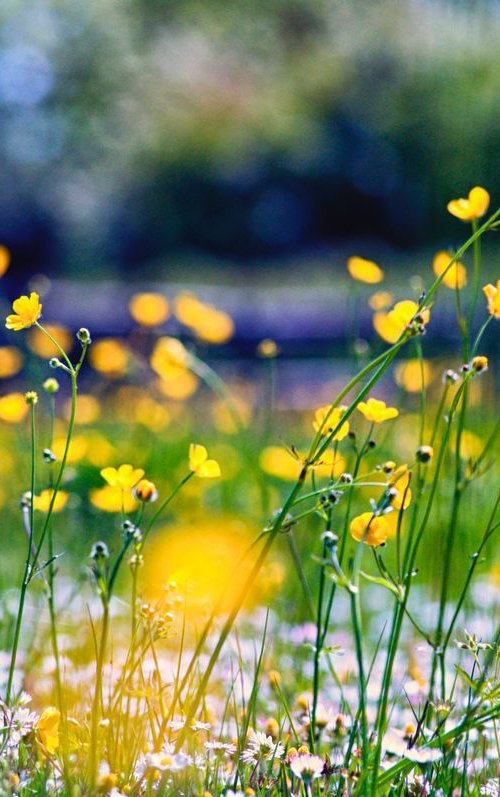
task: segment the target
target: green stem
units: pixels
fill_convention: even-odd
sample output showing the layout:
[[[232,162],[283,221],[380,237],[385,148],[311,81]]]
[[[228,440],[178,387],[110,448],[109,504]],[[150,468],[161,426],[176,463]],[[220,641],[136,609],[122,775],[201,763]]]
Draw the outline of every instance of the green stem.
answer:
[[[30,526],[28,538],[28,544],[25,565],[16,620],[6,692],[5,702],[9,705],[11,695],[13,680],[17,659],[17,655],[25,603],[26,593],[33,568],[31,559],[34,531],[34,503],[36,468],[36,448],[35,425],[35,405],[31,404],[30,408],[31,430],[31,453],[30,508],[29,512],[30,520]]]

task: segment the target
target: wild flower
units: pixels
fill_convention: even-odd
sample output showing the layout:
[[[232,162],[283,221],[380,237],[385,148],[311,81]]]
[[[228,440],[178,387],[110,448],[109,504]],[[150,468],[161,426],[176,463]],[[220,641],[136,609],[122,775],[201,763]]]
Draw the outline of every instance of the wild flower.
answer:
[[[42,305],[40,302],[39,295],[35,292],[31,292],[30,296],[23,295],[14,301],[12,306],[13,314],[7,316],[5,324],[6,328],[11,330],[18,331],[31,327],[37,322],[41,315],[42,311]]]
[[[163,324],[168,318],[170,313],[168,300],[161,294],[153,292],[141,292],[133,295],[129,303],[129,310],[132,317],[138,324],[147,327],[154,327]]]
[[[101,470],[101,475],[110,487],[116,487],[124,491],[130,490],[141,480],[144,475],[144,470],[140,468],[135,468],[129,464],[122,464],[118,468],[110,467],[106,467]]]
[[[325,768],[325,762],[318,755],[304,754],[299,754],[291,759],[289,766],[295,776],[308,783],[322,776]]]
[[[375,262],[356,256],[348,258],[347,265],[348,272],[351,276],[358,281],[370,284],[376,284],[382,281],[384,277],[384,272]]]
[[[37,739],[43,751],[53,756],[59,747],[59,728],[61,715],[59,710],[54,707],[48,707],[42,713],[36,723],[35,730]]]
[[[487,212],[490,202],[490,195],[484,188],[477,186],[470,190],[467,198],[452,199],[448,204],[447,209],[450,214],[463,221],[471,221],[479,219]]]
[[[393,309],[388,312],[380,311],[375,313],[373,319],[373,324],[376,331],[386,342],[393,344],[398,340],[405,330],[409,329],[413,323],[415,326],[415,332],[423,332],[430,319],[430,312],[428,308],[419,309],[419,305],[415,302],[411,300],[405,300],[399,302],[394,305]]]
[[[399,410],[394,407],[388,407],[384,401],[373,398],[369,398],[366,402],[363,401],[358,403],[357,408],[360,413],[371,423],[381,423],[387,420],[395,418],[399,415]]]
[[[24,358],[21,352],[17,347],[11,346],[0,346],[0,379],[7,379],[17,374],[23,368]]]
[[[385,543],[388,537],[390,530],[390,526],[386,517],[382,515],[378,516],[370,512],[365,512],[353,519],[350,524],[350,534],[358,542],[362,540],[367,545],[373,547],[377,547]]]
[[[53,500],[52,508],[52,512],[59,512],[67,505],[69,494],[61,490],[57,491],[54,498],[54,489],[45,489],[40,494],[33,497],[33,506],[36,511],[48,512],[48,511]]]
[[[261,761],[279,760],[285,755],[285,749],[282,743],[274,740],[271,736],[259,731],[252,731],[249,736],[246,747],[241,754],[241,760],[246,764],[254,765]]]
[[[189,464],[190,470],[200,478],[217,478],[221,476],[221,470],[217,461],[213,459],[209,459],[207,450],[203,445],[191,443],[189,451]]]
[[[465,287],[467,283],[467,272],[465,266],[458,261],[450,266],[452,258],[446,251],[438,251],[434,257],[433,262],[433,269],[436,276],[440,276],[445,272],[442,282],[443,285],[451,289],[461,289]]]
[[[330,435],[340,422],[347,408],[343,405],[332,409],[330,405],[320,407],[316,410],[313,425],[314,430],[325,436]],[[340,441],[346,437],[350,429],[349,421],[345,421],[340,427],[331,441]]]
[[[500,318],[500,280],[497,280],[496,285],[489,283],[482,288],[487,301],[487,306],[489,314],[496,318]]]

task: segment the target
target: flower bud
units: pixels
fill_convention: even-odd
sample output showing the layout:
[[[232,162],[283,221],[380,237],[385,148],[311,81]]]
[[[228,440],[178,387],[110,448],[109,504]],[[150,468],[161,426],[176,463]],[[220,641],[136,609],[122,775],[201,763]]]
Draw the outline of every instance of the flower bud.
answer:
[[[422,445],[417,449],[416,453],[416,457],[417,461],[425,464],[429,462],[432,458],[434,453],[433,447],[428,445]]]
[[[77,339],[79,340],[82,345],[88,345],[92,342],[89,330],[87,328],[81,327],[76,334]]]
[[[141,479],[132,491],[136,499],[142,502],[147,503],[156,501],[158,497],[158,492],[155,485],[152,481],[145,479]]]
[[[29,391],[25,393],[25,399],[26,403],[30,406],[33,406],[37,404],[38,400],[38,394],[34,391]]]
[[[91,550],[90,557],[95,561],[107,559],[109,558],[109,551],[108,547],[105,542],[99,541],[94,543]]]
[[[54,378],[47,378],[44,382],[42,386],[45,391],[50,394],[55,394],[59,389],[59,385],[58,381]]]
[[[488,358],[485,356],[475,356],[472,360],[471,365],[474,372],[478,373],[487,370],[488,366]]]

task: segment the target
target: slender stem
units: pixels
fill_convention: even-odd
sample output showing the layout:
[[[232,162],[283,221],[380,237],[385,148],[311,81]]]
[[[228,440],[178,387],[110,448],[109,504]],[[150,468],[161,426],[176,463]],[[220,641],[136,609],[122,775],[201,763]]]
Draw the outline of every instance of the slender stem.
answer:
[[[13,680],[17,659],[17,655],[22,624],[26,594],[32,569],[31,558],[34,533],[34,503],[36,468],[36,448],[35,425],[35,405],[31,403],[30,408],[31,432],[31,468],[30,491],[30,506],[29,510],[30,524],[27,552],[23,577],[21,585],[20,596],[16,620],[12,650],[5,698],[7,705],[10,702]]]

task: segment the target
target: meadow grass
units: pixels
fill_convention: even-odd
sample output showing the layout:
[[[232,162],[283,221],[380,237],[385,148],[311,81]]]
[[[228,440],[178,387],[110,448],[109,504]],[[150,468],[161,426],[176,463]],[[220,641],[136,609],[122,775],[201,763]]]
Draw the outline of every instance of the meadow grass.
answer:
[[[3,450],[1,471],[9,499],[2,493],[8,542],[2,574],[2,714],[0,782],[4,794],[265,795],[500,795],[498,566],[493,553],[499,523],[494,380],[482,347],[492,336],[500,311],[500,284],[482,286],[481,237],[497,229],[500,210],[485,220],[490,197],[478,187],[465,199],[450,202],[449,213],[471,225],[471,235],[455,253],[439,253],[434,262],[435,279],[419,297],[398,302],[377,287],[385,275],[376,263],[351,257],[347,268],[357,287],[356,307],[368,298],[382,347],[372,352],[358,337],[355,312],[349,321],[352,376],[324,405],[300,413],[281,409],[278,399],[279,351],[273,340],[260,343],[260,383],[228,385],[201,354],[204,346],[225,342],[234,330],[230,317],[188,293],[177,297],[172,308],[161,293],[135,293],[128,308],[137,326],[127,341],[113,338],[93,342],[88,329],[77,330],[77,355],[67,331],[43,319],[40,297],[34,292],[15,301],[6,325],[12,336],[26,336],[31,350],[51,365],[40,389],[0,397]],[[430,361],[424,356],[437,304],[454,301],[459,351],[455,357]],[[22,352],[10,343],[0,350],[2,376],[14,376],[21,368]],[[190,343],[167,333],[172,314],[193,335]]]

